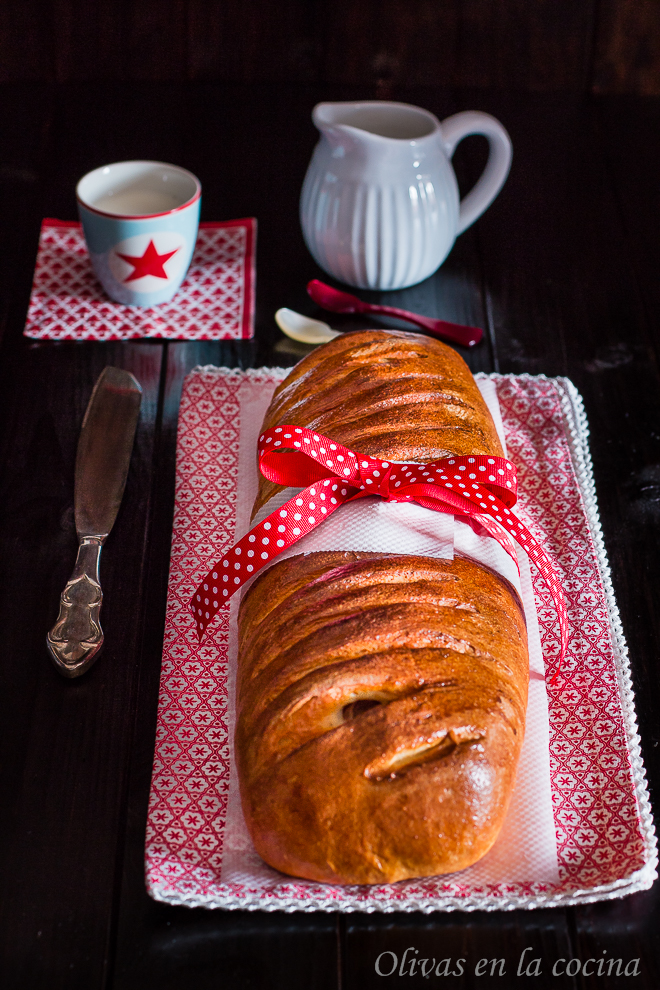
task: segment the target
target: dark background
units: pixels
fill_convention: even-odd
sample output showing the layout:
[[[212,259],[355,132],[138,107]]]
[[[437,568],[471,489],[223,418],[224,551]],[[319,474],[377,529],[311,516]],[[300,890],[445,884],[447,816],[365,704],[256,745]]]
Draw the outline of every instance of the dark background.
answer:
[[[570,376],[585,399],[604,536],[632,663],[642,744],[652,801],[660,789],[659,665],[660,385],[660,4],[654,0],[281,0],[164,0],[160,3],[6,0],[0,3],[0,584],[0,986],[9,990],[156,990],[363,990],[376,986],[434,985],[433,981],[375,977],[374,961],[382,950],[468,958],[473,972],[436,986],[589,990],[660,987],[660,908],[657,888],[611,903],[529,912],[376,916],[193,911],[157,904],[146,897],[142,875],[146,808],[152,761],[171,527],[177,410],[183,376],[196,364],[291,364],[296,355],[283,351],[272,313],[283,304],[318,316],[304,294],[307,279],[322,276],[303,245],[297,218],[298,193],[316,137],[309,113],[318,100],[384,97],[414,102],[443,117],[465,108],[489,111],[505,123],[515,145],[512,172],[496,203],[458,242],[440,271],[418,287],[372,298],[487,329],[485,344],[463,355],[476,370]],[[74,182],[94,166],[131,157],[173,161],[199,174],[204,188],[203,220],[258,216],[256,340],[238,343],[39,344],[22,338],[41,217],[75,218]],[[97,665],[80,682],[64,682],[49,663],[43,643],[75,556],[73,468],[81,421],[94,381],[109,362],[134,371],[144,387],[143,410],[126,495],[102,562],[106,645]],[[478,958],[506,957],[510,975],[526,946],[545,961],[608,955],[642,959],[639,978],[604,979],[535,977],[474,978]],[[460,182],[467,188],[483,165],[482,139],[470,138],[454,157]]]
[[[4,0],[0,7],[0,81],[167,80],[359,85],[386,90],[393,86],[477,87],[537,91],[660,94],[660,5],[654,0],[359,0],[110,0]]]

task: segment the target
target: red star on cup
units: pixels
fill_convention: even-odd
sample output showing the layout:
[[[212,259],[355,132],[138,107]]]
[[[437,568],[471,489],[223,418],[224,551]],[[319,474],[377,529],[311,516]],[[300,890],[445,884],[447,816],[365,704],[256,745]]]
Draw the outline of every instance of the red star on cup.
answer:
[[[151,239],[143,255],[139,257],[125,255],[117,252],[118,257],[130,264],[133,268],[133,272],[124,279],[125,283],[150,275],[167,280],[168,276],[164,269],[164,265],[179,249],[160,255]]]

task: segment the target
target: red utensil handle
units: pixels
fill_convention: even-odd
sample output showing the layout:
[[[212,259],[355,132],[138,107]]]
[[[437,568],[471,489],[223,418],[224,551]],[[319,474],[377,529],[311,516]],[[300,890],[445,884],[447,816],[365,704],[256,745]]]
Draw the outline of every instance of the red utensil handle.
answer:
[[[457,324],[417,314],[395,307],[366,303],[351,294],[345,293],[315,279],[308,283],[307,290],[314,302],[322,308],[339,313],[382,314],[405,320],[426,330],[437,338],[468,347],[476,345],[483,338],[483,331],[479,328]]]
[[[395,307],[364,304],[366,308],[360,311],[391,316],[409,321],[427,330],[432,334],[443,340],[449,340],[463,346],[475,346],[483,338],[483,332],[481,328],[458,324],[409,312]]]

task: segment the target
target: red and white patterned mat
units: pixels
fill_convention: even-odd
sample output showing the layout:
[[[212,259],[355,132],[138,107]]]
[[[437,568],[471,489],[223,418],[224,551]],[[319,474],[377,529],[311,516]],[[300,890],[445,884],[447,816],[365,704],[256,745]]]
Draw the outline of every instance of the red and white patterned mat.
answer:
[[[152,308],[132,307],[113,302],[106,296],[92,269],[80,224],[46,218],[42,224],[31,297],[24,334],[31,338],[55,340],[90,340],[99,341],[150,338],[186,340],[252,339],[254,332],[254,310],[256,219],[249,218],[233,221],[200,224],[198,237],[190,268],[182,286],[171,301]]]
[[[212,907],[274,910],[413,911],[495,909],[562,905],[611,898],[649,887],[656,875],[656,842],[639,746],[627,656],[600,531],[587,439],[588,431],[580,397],[569,380],[526,376],[493,376],[510,456],[518,468],[519,500],[516,510],[553,554],[563,575],[571,632],[567,662],[548,692],[550,769],[557,865],[554,878],[539,877],[531,863],[528,877],[500,875],[477,880],[471,872],[381,886],[341,887],[296,880],[255,864],[254,871],[230,869],[231,828],[230,794],[235,792],[235,768],[231,757],[230,646],[234,633],[227,610],[216,621],[200,646],[189,602],[201,577],[234,539],[239,498],[238,477],[255,453],[239,449],[241,396],[247,386],[271,392],[285,373],[277,368],[243,372],[196,368],[186,380],[181,403],[177,451],[176,499],[156,743],[146,843],[146,881],[151,896],[168,903]],[[554,662],[559,654],[558,622],[550,595],[536,571],[532,574],[543,656]]]

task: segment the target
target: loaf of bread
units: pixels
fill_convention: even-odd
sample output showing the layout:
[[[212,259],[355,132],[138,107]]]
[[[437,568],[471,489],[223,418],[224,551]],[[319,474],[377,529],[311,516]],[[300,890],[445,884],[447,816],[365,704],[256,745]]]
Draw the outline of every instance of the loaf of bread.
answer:
[[[449,560],[393,554],[338,551],[300,554],[276,563],[252,583],[240,607],[236,749],[244,815],[256,849],[268,864],[288,874],[328,883],[371,884],[454,872],[473,864],[492,847],[506,815],[524,732],[528,679],[528,657],[524,612],[517,593],[505,579],[467,558]],[[263,426],[291,423],[315,429],[358,451],[389,460],[428,462],[446,455],[476,453],[503,456],[492,419],[467,366],[451,348],[421,335],[392,331],[369,331],[343,335],[303,359],[276,391]],[[263,479],[255,508],[264,505],[277,489]]]

